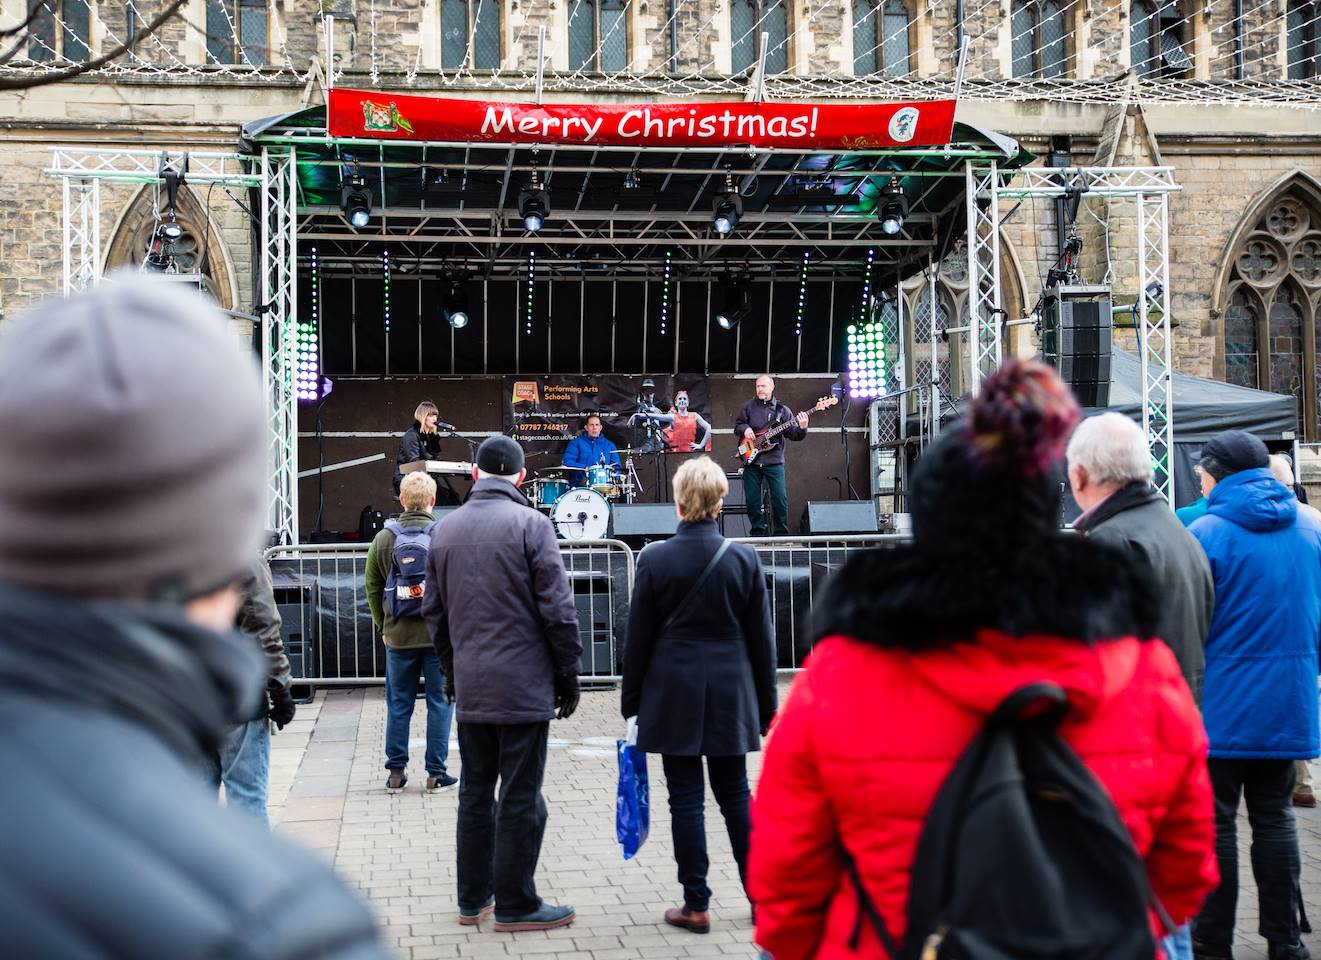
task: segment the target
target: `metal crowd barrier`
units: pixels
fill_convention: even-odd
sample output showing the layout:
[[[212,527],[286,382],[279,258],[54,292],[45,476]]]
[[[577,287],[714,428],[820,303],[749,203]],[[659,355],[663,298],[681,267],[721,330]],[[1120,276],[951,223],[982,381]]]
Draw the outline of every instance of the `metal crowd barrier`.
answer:
[[[382,684],[385,680],[385,648],[373,625],[365,591],[365,572],[368,543],[274,546],[264,553],[271,572],[286,647],[295,683],[316,687]],[[584,649],[581,671],[583,678],[614,682],[620,675],[620,656],[634,571],[634,552],[620,540],[598,540],[560,545],[578,614]]]
[[[273,546],[265,555],[271,571],[295,683],[319,686],[383,684],[385,679],[385,647],[373,627],[365,592],[366,543]],[[799,669],[810,651],[808,614],[821,583],[854,551],[903,543],[907,535],[848,535],[739,539],[756,550],[763,564],[776,638],[777,667],[782,673]],[[577,610],[583,643],[581,674],[584,681],[613,682],[619,680],[635,566],[635,552],[621,540],[560,543]]]
[[[781,673],[799,670],[811,649],[809,615],[815,595],[829,575],[845,562],[849,554],[858,550],[898,545],[912,539],[908,534],[812,536],[771,538],[740,538],[735,541],[752,546],[758,552],[766,579],[777,649],[777,668]]]

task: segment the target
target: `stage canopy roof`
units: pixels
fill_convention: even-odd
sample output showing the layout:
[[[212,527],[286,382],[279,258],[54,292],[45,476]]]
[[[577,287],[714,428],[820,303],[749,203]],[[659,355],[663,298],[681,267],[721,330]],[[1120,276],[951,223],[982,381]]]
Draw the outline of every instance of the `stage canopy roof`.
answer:
[[[682,148],[427,141],[332,137],[328,131],[325,106],[251,122],[242,131],[248,149],[295,146],[298,158],[299,241],[316,241],[322,270],[377,264],[386,243],[395,262],[415,261],[420,273],[457,271],[489,277],[517,275],[526,268],[528,249],[536,244],[538,277],[582,276],[585,269],[619,277],[657,275],[669,253],[678,278],[715,278],[733,271],[764,277],[796,268],[806,251],[815,277],[834,275],[857,279],[872,249],[879,280],[891,285],[897,272],[907,277],[941,256],[967,231],[965,164],[994,162],[1010,172],[1033,159],[1014,139],[955,122],[949,145],[853,150],[722,146]],[[372,218],[364,228],[354,230],[340,209],[342,183],[357,170],[373,192]],[[877,216],[878,196],[892,180],[901,185],[910,208],[899,236],[885,235]],[[549,196],[549,212],[539,233],[526,232],[519,213],[519,195],[534,173]],[[744,210],[736,228],[724,238],[712,230],[713,201],[729,181],[739,189]]]

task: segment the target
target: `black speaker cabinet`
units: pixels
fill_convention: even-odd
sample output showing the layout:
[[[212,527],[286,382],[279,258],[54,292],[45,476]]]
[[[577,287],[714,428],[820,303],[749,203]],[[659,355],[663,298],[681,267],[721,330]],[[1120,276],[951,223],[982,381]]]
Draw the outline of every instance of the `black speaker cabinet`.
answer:
[[[634,537],[652,539],[659,539],[671,536],[677,531],[678,520],[673,503],[645,504],[628,504],[620,503],[613,506],[611,511],[612,535],[621,539]]]
[[[1072,389],[1082,405],[1088,407],[1106,407],[1109,403],[1112,321],[1110,288],[1106,285],[1062,286],[1048,288],[1045,294],[1042,317],[1043,335],[1042,351],[1044,359],[1058,370],[1061,377]]]
[[[878,531],[877,513],[874,501],[809,501],[804,508],[802,527],[804,534],[816,535],[827,534],[855,534],[874,533]]]

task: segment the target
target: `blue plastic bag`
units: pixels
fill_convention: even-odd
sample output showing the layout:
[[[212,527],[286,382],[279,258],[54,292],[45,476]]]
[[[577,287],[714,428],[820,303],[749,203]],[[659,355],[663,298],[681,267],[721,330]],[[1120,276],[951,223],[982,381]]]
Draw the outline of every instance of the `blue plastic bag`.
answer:
[[[646,754],[624,739],[618,739],[617,744],[619,771],[616,810],[616,833],[625,861],[634,857],[647,838],[649,831],[649,785],[646,758]]]

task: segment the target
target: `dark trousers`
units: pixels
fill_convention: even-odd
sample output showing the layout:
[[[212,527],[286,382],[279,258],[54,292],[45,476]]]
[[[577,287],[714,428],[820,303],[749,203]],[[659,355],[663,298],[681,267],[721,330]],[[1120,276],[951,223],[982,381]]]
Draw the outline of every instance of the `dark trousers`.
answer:
[[[763,483],[769,488],[773,515],[772,536],[788,535],[788,502],[785,475],[785,466],[781,464],[764,466],[754,463],[744,467],[743,474],[745,498],[750,524],[750,536],[766,536],[767,524],[763,508]]]
[[[708,910],[711,892],[706,881],[709,866],[704,819],[705,790],[701,757],[663,755],[663,767],[667,785],[678,880],[683,885],[685,905],[694,911]],[[712,790],[724,819],[741,880],[745,885],[750,826],[749,809],[749,794],[745,755],[706,757]]]
[[[534,879],[548,813],[541,791],[547,756],[548,722],[508,725],[457,723],[461,763],[457,831],[457,873],[459,908],[474,910],[484,905],[493,892],[497,916],[516,916],[537,910],[541,905]]]
[[[1271,943],[1292,944],[1299,941],[1300,933],[1296,894],[1300,878],[1300,856],[1292,802],[1295,774],[1293,760],[1237,760],[1212,758],[1207,762],[1214,793],[1216,824],[1216,851],[1221,877],[1220,886],[1209,896],[1194,921],[1193,936],[1200,944],[1228,949],[1233,940],[1239,874],[1235,826],[1241,796],[1245,802],[1252,834],[1251,865],[1258,892],[1259,934]]]

